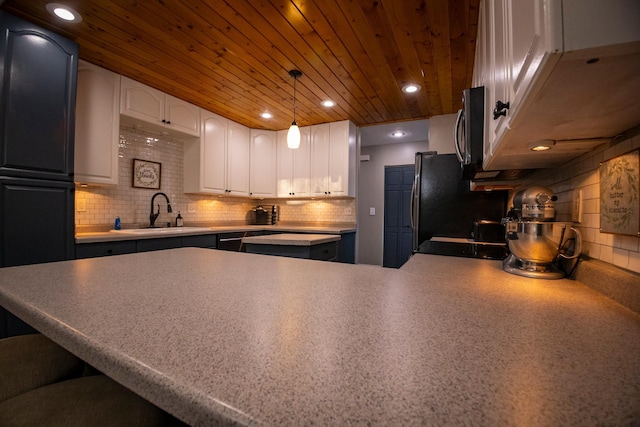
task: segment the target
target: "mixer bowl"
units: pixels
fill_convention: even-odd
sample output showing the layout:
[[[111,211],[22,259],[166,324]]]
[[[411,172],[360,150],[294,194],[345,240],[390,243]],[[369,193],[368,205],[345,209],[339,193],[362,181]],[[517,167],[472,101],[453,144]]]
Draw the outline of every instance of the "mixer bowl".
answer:
[[[508,221],[506,229],[506,238],[509,249],[518,259],[528,262],[538,264],[547,264],[552,262],[558,254],[559,242],[553,239],[554,223],[557,227],[559,223],[531,221],[527,222],[521,221]]]

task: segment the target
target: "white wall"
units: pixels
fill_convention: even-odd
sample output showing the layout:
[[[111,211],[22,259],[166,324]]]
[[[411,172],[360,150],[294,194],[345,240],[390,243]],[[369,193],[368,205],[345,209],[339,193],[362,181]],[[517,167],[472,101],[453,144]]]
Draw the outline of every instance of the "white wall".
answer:
[[[359,178],[358,182],[357,217],[358,231],[357,236],[358,242],[358,263],[378,265],[382,265],[383,257],[384,198],[384,166],[413,165],[415,161],[415,152],[436,151],[440,154],[454,153],[453,138],[453,128],[456,115],[434,116],[429,121],[429,132],[428,139],[421,141],[406,143],[398,143],[374,146],[367,146],[367,141],[363,139],[361,149],[361,155],[369,155],[370,161],[360,161]],[[370,216],[368,211],[371,207],[375,208],[376,216]]]

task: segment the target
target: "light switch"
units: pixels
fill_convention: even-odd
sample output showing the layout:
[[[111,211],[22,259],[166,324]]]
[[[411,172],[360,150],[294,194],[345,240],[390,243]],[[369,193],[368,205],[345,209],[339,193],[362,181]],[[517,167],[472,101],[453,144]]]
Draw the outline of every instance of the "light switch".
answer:
[[[371,216],[375,216],[375,207],[370,207],[369,211],[369,215]]]
[[[188,203],[188,213],[196,213],[196,204],[194,203]]]
[[[76,208],[77,212],[86,212],[86,199],[77,199],[76,202]]]

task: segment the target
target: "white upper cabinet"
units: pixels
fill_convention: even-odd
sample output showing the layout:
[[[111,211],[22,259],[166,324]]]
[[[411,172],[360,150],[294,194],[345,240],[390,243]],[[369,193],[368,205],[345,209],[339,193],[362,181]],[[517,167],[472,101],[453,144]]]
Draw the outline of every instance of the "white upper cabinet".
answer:
[[[484,85],[486,89],[484,168],[489,170],[554,167],[590,150],[614,136],[637,125],[640,114],[640,103],[629,93],[640,93],[640,3],[636,0],[612,0],[604,2],[599,0],[483,0],[480,12],[479,29],[473,80],[474,85]],[[552,140],[552,148],[544,152],[531,152],[530,147],[540,140]]]
[[[329,179],[330,143],[330,131],[329,124],[324,124],[311,126],[311,153],[310,182],[311,196],[318,196],[329,195],[329,187],[328,183]]]
[[[133,119],[132,124],[143,122],[151,125],[151,128],[180,136],[200,136],[200,108],[196,106],[126,77],[121,76],[121,91],[120,112],[125,118],[124,122],[130,121],[126,118]]]
[[[276,197],[276,174],[277,140],[276,131],[272,131],[256,129],[251,129],[250,164],[250,195],[253,197]]]
[[[202,110],[202,130],[200,139],[185,141],[184,150],[184,193],[220,194],[238,196],[249,196],[250,129],[213,113]]]
[[[118,164],[119,121],[120,75],[79,59],[77,84],[76,117],[74,158],[74,180],[78,183],[100,185],[118,185]]]
[[[248,196],[250,189],[250,136],[251,129],[230,120],[229,119],[227,131],[227,194],[237,196]]]
[[[311,127],[300,127],[301,139],[299,148],[295,149],[290,149],[287,145],[287,136],[288,130],[282,130],[277,132],[277,197],[308,197],[310,194],[310,149]]]
[[[356,128],[354,124],[349,121],[343,121],[311,126],[311,147],[310,196],[355,197],[355,174]]]

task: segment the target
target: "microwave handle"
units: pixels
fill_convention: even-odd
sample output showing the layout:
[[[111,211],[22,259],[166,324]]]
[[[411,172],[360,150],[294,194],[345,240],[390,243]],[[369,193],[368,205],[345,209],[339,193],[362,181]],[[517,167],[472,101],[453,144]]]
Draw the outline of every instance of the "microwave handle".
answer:
[[[459,130],[462,117],[463,113],[463,109],[460,109],[457,116],[454,129],[454,142],[456,153],[457,156],[460,162],[460,163],[464,164],[464,162],[460,145],[459,134]]]

